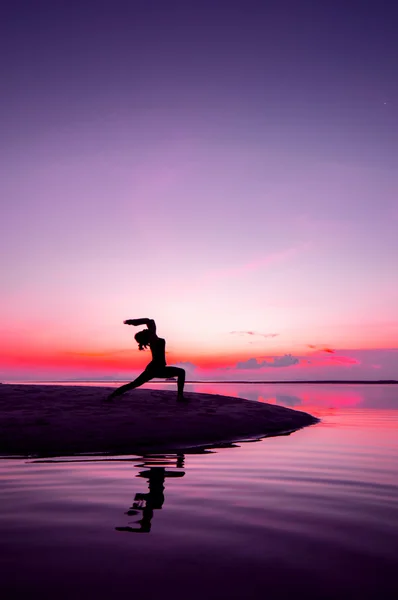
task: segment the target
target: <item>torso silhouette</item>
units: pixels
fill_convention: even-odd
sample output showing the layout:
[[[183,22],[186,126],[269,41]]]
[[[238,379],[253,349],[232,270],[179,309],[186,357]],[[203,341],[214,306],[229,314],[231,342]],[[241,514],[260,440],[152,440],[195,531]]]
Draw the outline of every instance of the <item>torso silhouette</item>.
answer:
[[[165,352],[165,339],[157,337],[155,339],[151,340],[149,345],[151,350],[152,356],[152,360],[149,366],[156,367],[163,367],[166,365]]]

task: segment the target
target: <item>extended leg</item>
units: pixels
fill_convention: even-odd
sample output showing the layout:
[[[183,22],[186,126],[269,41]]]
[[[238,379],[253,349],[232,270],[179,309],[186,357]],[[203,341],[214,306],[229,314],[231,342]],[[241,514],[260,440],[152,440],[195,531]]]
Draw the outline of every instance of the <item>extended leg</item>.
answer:
[[[111,393],[105,401],[113,401],[113,397],[119,396],[130,390],[138,387],[149,381],[153,378],[153,375],[145,371],[139,375],[134,381],[124,385],[118,388]]]

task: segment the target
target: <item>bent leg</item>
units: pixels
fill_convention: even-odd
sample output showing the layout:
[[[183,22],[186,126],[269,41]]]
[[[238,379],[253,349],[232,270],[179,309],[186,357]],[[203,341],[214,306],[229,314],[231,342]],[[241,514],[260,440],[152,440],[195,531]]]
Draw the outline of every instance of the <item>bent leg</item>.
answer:
[[[153,374],[147,371],[144,371],[133,381],[120,387],[115,390],[108,396],[107,401],[112,401],[115,396],[121,395],[130,390],[138,387],[149,381],[153,378]]]
[[[178,390],[178,399],[184,399],[183,392],[185,381],[185,370],[178,367],[166,366],[156,376],[161,378],[176,377],[178,378],[177,388]]]

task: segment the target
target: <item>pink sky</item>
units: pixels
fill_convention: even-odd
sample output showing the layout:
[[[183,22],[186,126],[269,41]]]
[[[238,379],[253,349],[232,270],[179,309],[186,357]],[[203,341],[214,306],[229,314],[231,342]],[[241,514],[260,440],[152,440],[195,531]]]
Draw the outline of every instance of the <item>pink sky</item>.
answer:
[[[341,221],[319,214],[309,217],[293,201],[290,216],[276,215],[260,189],[251,199],[254,205],[236,209],[244,200],[234,186],[232,207],[224,203],[224,214],[212,217],[213,207],[208,201],[199,208],[175,214],[175,221],[147,208],[147,203],[157,204],[166,185],[165,204],[172,196],[182,204],[189,180],[181,186],[179,178],[169,179],[144,171],[149,181],[144,199],[122,178],[116,191],[110,184],[103,206],[91,213],[77,202],[82,197],[81,178],[65,187],[48,185],[60,175],[49,168],[46,182],[37,190],[34,178],[24,184],[36,207],[46,199],[46,212],[38,215],[33,208],[18,233],[8,237],[14,246],[7,258],[13,264],[6,273],[8,284],[2,295],[0,370],[2,379],[75,377],[133,377],[150,360],[147,353],[139,353],[133,337],[135,330],[121,324],[125,318],[155,317],[159,334],[167,339],[168,364],[187,362],[196,366],[188,368],[188,376],[201,379],[243,379],[352,378],[377,379],[398,377],[397,357],[398,339],[398,280],[391,275],[398,270],[398,260],[391,250],[398,243],[386,215],[384,236],[379,223]],[[202,180],[202,192],[204,199],[224,176],[228,183],[227,171],[213,180]],[[281,202],[300,194],[294,183],[277,196]],[[91,191],[84,188],[87,199],[105,191],[94,176]],[[296,360],[278,360],[288,354]],[[244,173],[237,179],[244,188]],[[377,239],[370,231],[379,228]]]
[[[258,207],[235,209],[241,202],[239,190],[234,192],[234,204],[218,221],[217,230],[212,222],[210,203],[204,204],[199,212],[176,214],[176,222],[147,211],[146,202],[158,202],[159,190],[150,176],[142,217],[136,204],[134,187],[107,191],[109,207],[114,194],[117,198],[111,211],[105,202],[102,216],[79,208],[80,181],[57,191],[57,206],[50,208],[55,188],[42,183],[41,198],[47,198],[46,215],[32,211],[21,232],[9,237],[14,246],[7,258],[13,264],[6,273],[8,284],[2,296],[0,368],[1,378],[133,376],[149,361],[148,354],[139,352],[133,339],[134,329],[121,324],[125,318],[155,317],[159,334],[167,339],[168,363],[190,362],[197,367],[191,376],[204,379],[397,378],[398,318],[398,280],[391,275],[398,272],[397,255],[390,251],[396,243],[386,219],[386,232],[373,239],[371,229],[381,225],[329,220],[325,217],[310,218],[297,209],[285,218],[272,214],[260,191],[255,198]],[[167,197],[183,198],[187,191],[175,182],[167,182]],[[267,364],[261,368],[243,368],[243,363],[252,359]],[[283,355],[292,355],[297,361],[279,361],[280,366],[271,367]],[[32,180],[29,194],[39,203],[39,194]],[[213,183],[207,180],[202,183],[204,198],[209,193]],[[294,184],[284,192],[286,198],[297,194]],[[112,213],[116,203],[120,224]],[[98,182],[90,193],[95,197]],[[65,214],[59,217],[60,203]],[[57,178],[51,170],[47,177]],[[70,209],[69,198],[75,199]]]
[[[0,379],[76,377],[133,377],[149,360],[148,354],[138,352],[132,329],[121,324],[126,318],[151,317],[157,321],[159,335],[166,338],[169,364],[188,362],[194,377],[228,379],[357,378],[398,378],[398,187],[397,84],[395,58],[396,31],[386,21],[379,31],[377,19],[348,12],[344,17],[318,4],[311,21],[301,11],[275,5],[273,12],[227,11],[202,8],[170,17],[168,10],[152,13],[145,4],[127,8],[123,17],[112,9],[85,14],[69,5],[51,12],[30,10],[23,20],[10,4],[6,34],[2,40],[7,93],[1,96],[0,195],[5,208],[0,223]]]
[[[138,273],[141,259],[132,251],[132,269],[122,257],[121,263],[103,264],[102,256],[90,258],[90,269],[83,259],[69,270],[65,261],[59,270],[52,262],[35,266],[41,281],[21,282],[6,297],[1,317],[2,345],[0,357],[2,379],[26,378],[103,377],[129,378],[135,376],[149,360],[149,353],[138,351],[133,335],[137,329],[122,324],[123,319],[147,316],[156,318],[159,335],[166,337],[168,364],[185,363],[189,379],[377,379],[397,377],[397,350],[398,321],[394,319],[396,292],[390,282],[373,289],[363,273],[347,272],[347,266],[341,258],[341,274],[328,255],[329,243],[312,232],[306,242],[284,249],[235,261],[215,256],[215,266],[207,268],[208,258],[198,259],[197,275],[193,277],[188,265],[172,264],[170,271],[161,269],[156,277],[156,257],[151,271]],[[123,267],[134,276],[125,276]],[[356,278],[356,286],[350,280],[351,276]],[[346,240],[341,236],[340,247]]]

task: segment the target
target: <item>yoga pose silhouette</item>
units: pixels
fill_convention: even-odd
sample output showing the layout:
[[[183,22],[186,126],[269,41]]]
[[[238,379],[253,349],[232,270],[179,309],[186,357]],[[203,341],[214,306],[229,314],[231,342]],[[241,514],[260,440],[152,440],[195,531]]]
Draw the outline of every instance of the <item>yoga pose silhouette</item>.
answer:
[[[151,531],[152,519],[154,515],[154,510],[158,510],[162,509],[164,502],[165,479],[168,478],[184,477],[185,471],[170,470],[162,466],[150,466],[149,470],[142,471],[136,476],[147,479],[149,489],[148,493],[136,493],[132,506],[125,514],[129,516],[134,516],[139,515],[139,511],[142,511],[142,518],[134,523],[140,526],[134,527],[128,526],[115,528],[117,531],[139,533],[148,533]],[[179,453],[176,457],[176,468],[181,470],[184,466],[184,454]],[[163,455],[163,459],[167,458]]]
[[[112,401],[114,397],[121,395],[130,390],[140,386],[154,378],[164,378],[177,377],[178,381],[177,385],[178,393],[177,399],[182,401],[186,400],[183,395],[183,391],[185,380],[185,370],[178,367],[166,366],[165,351],[165,339],[158,337],[156,333],[156,325],[153,319],[144,318],[140,319],[133,319],[125,320],[123,324],[137,326],[145,324],[148,328],[138,332],[134,337],[138,344],[140,350],[145,350],[149,345],[152,355],[152,360],[145,369],[135,380],[116,389],[106,400]]]

